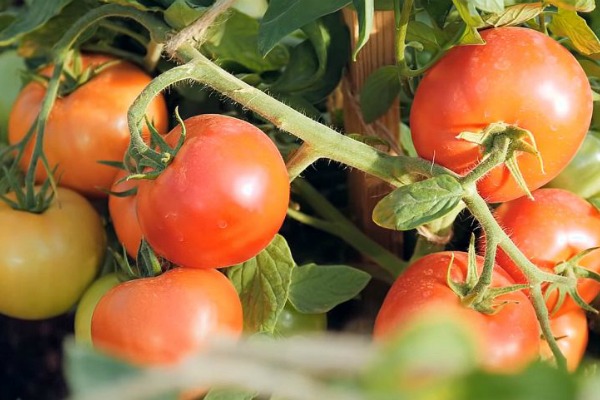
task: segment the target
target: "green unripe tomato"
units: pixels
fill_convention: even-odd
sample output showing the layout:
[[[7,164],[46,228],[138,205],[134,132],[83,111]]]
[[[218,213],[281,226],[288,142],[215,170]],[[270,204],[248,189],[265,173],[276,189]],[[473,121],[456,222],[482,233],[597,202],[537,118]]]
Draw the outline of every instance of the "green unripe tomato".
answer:
[[[573,159],[561,173],[546,186],[550,187],[565,189],[587,199],[593,197],[600,195],[600,135],[594,132],[589,132],[586,137],[582,145]]]
[[[82,297],[77,307],[75,317],[75,325],[74,330],[76,342],[84,344],[92,344],[91,335],[91,322],[93,313],[96,306],[100,299],[112,288],[122,282],[117,273],[110,273],[96,280],[86,291]]]
[[[327,327],[327,318],[326,313],[314,314],[306,314],[298,311],[288,302],[282,311],[276,323],[275,330],[276,334],[286,337],[301,334],[324,331]]]

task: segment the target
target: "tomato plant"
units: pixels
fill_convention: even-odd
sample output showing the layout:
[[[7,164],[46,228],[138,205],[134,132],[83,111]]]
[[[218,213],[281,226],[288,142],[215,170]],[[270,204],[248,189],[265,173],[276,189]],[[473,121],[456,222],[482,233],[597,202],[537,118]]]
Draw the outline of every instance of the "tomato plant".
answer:
[[[570,371],[575,371],[583,358],[588,341],[588,330],[586,314],[584,310],[574,310],[550,320],[552,331],[562,352],[567,359],[567,366]],[[542,359],[552,359],[552,353],[546,341],[542,340],[541,345],[540,352]]]
[[[375,321],[374,332],[375,338],[383,338],[401,329],[414,317],[430,310],[435,310],[455,316],[463,323],[471,328],[480,347],[481,363],[485,368],[496,371],[518,371],[538,356],[539,342],[539,330],[534,309],[524,293],[518,291],[498,296],[494,301],[496,308],[495,312],[489,313],[480,312],[461,303],[461,299],[448,285],[448,269],[450,268],[450,278],[456,282],[465,282],[467,267],[467,254],[460,252],[441,252],[424,256],[409,266],[403,274],[396,280],[387,294]],[[500,268],[496,267],[493,274],[492,287],[500,287],[512,285],[514,281]],[[478,256],[477,261],[478,269],[482,269],[483,259]]]
[[[123,245],[130,257],[136,258],[142,238],[141,230],[138,221],[136,204],[137,193],[128,193],[137,188],[137,180],[122,180],[128,176],[127,171],[123,170],[117,173],[115,180],[111,188],[113,194],[109,195],[108,204],[109,212],[117,238]]]
[[[106,68],[70,93],[56,100],[47,123],[44,136],[44,150],[51,168],[58,166],[57,175],[60,179],[60,184],[89,196],[106,196],[98,188],[107,189],[111,187],[117,170],[112,167],[100,164],[99,161],[122,161],[129,142],[129,133],[127,125],[127,112],[129,107],[142,90],[150,81],[151,77],[131,63],[106,56],[86,53],[82,58],[83,68],[95,67],[110,62],[117,62]],[[46,90],[40,82],[34,80],[25,86],[17,98],[10,114],[8,131],[10,144],[14,144],[24,138],[38,116]],[[166,132],[168,121],[166,105],[162,96],[157,96],[148,110],[147,115],[159,132]],[[28,145],[20,165],[24,170],[28,167],[33,147],[33,140]],[[46,177],[46,173],[40,164],[36,172],[36,181],[41,183]],[[51,75],[52,68],[45,68],[40,74],[47,76]]]
[[[105,295],[108,290],[122,282],[117,273],[110,273],[101,277],[92,283],[87,289],[79,301],[75,314],[74,329],[75,338],[78,342],[92,344],[91,331],[91,326],[92,316],[95,308],[100,299]]]
[[[225,276],[216,270],[207,269],[175,268],[156,277],[137,279],[119,284],[107,292],[97,304],[92,317],[91,334],[94,347],[134,363],[144,365],[168,364],[176,362],[200,350],[211,337],[226,335],[237,336],[242,332],[242,310],[238,294],[233,286]]]
[[[596,132],[589,132],[586,137],[582,145],[573,159],[561,173],[555,178],[549,182],[548,187],[561,188],[572,192],[584,198],[590,198],[600,194],[600,138]]]
[[[171,163],[156,179],[140,181],[137,198],[137,214],[143,236],[157,253],[175,263],[186,267],[203,268],[226,267],[245,261],[267,246],[279,229],[286,214],[289,197],[289,183],[287,171],[281,156],[276,147],[264,133],[252,125],[241,120],[221,115],[200,115],[184,121],[187,136],[183,145]],[[169,133],[169,139],[173,145],[182,131],[178,127]]]
[[[53,201],[49,208],[41,214],[34,214],[15,210],[5,203],[0,202],[0,264],[0,313],[13,317],[25,319],[41,319],[53,317],[64,313],[74,306],[98,272],[104,257],[106,242],[106,237],[101,219],[89,202],[79,194],[68,189],[59,188]]]
[[[487,44],[478,46],[461,46],[451,49],[438,63],[428,70],[417,89],[410,115],[410,123],[413,142],[419,156],[436,162],[460,174],[469,172],[482,157],[482,149],[478,144],[456,137],[464,131],[477,132],[496,122],[512,124],[531,132],[543,163],[543,169],[535,154],[520,153],[517,157],[518,166],[529,189],[533,190],[545,184],[559,173],[572,159],[583,140],[590,124],[592,113],[592,93],[585,73],[575,58],[561,45],[547,36],[534,30],[516,27],[483,30],[480,34]],[[507,201],[525,195],[505,166],[498,166],[478,182],[478,192],[490,203]]]
[[[510,236],[512,240],[528,259],[540,268],[552,272],[559,263],[567,261],[583,251],[600,245],[600,212],[579,196],[562,189],[539,189],[533,193],[534,201],[524,197],[500,205],[495,211],[495,218]],[[527,282],[526,278],[519,268],[506,254],[502,249],[498,249],[496,260],[517,282]],[[578,292],[584,301],[589,302],[600,292],[600,283],[590,279],[580,279],[577,286]],[[597,250],[580,259],[579,265],[595,272],[600,272],[600,261]],[[579,307],[568,297],[559,310],[555,310],[557,316]],[[548,309],[553,310],[557,301],[557,294],[554,290],[547,299]]]
[[[18,76],[19,70],[25,68],[24,60],[13,50],[7,50],[0,53],[0,84],[3,89],[3,94],[0,100],[0,143],[7,141],[7,128],[9,116],[12,106],[21,88],[21,83],[18,79],[14,79]]]

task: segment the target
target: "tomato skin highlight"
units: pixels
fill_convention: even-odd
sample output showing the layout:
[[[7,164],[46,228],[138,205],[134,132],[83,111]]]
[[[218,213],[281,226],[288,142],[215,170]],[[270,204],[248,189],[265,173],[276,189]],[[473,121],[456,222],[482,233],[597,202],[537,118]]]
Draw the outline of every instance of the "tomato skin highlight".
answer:
[[[137,201],[137,214],[143,236],[158,254],[178,265],[195,268],[217,268],[231,266],[248,260],[265,248],[279,230],[286,215],[289,199],[289,179],[284,161],[276,147],[262,131],[245,121],[221,115],[201,115],[185,120],[187,135],[183,145],[169,166],[155,180],[143,180],[139,183]],[[181,127],[177,127],[167,135],[167,140],[174,144],[179,136]]]
[[[44,137],[44,150],[51,168],[58,165],[57,177],[60,177],[59,184],[77,191],[87,196],[106,198],[106,194],[97,188],[108,189],[112,185],[117,169],[101,164],[97,161],[122,161],[130,139],[130,135],[127,123],[127,113],[130,106],[146,85],[151,81],[151,77],[135,65],[122,60],[106,69],[86,83],[62,98],[57,98],[47,122]],[[46,90],[40,83],[30,82],[22,90],[14,104],[9,119],[9,142],[13,144],[21,140],[26,134],[39,113]],[[165,99],[161,95],[156,97],[147,109],[147,115],[160,133],[167,132],[168,116]],[[84,66],[97,65],[116,60],[112,57],[96,54],[83,54],[82,61]],[[19,165],[24,171],[28,167],[33,148],[33,141],[31,140]],[[45,171],[41,165],[37,167],[35,179],[39,183],[47,177]],[[50,76],[52,68],[48,68],[41,72],[46,76]],[[144,127],[145,136],[149,131]]]
[[[243,326],[241,302],[235,288],[225,276],[216,270],[206,269],[175,268],[153,278],[144,278],[124,282],[110,289],[98,302],[92,316],[91,334],[94,347],[120,358],[139,365],[166,365],[178,362],[200,350],[211,337],[226,335],[237,337],[241,334]]]
[[[589,335],[585,310],[580,309],[568,312],[550,320],[551,329],[561,351],[566,358],[567,362],[567,367],[569,371],[575,371],[583,358],[588,341]],[[540,352],[542,359],[553,360],[553,355],[551,350],[546,341],[542,339],[541,343]]]
[[[136,259],[142,238],[142,234],[137,217],[137,194],[122,197],[110,194],[108,200],[108,207],[114,230],[119,241],[125,248],[129,256]],[[128,176],[128,171],[122,170],[117,173],[114,183],[111,188],[111,192],[118,193],[129,191],[137,187],[138,181],[134,179],[122,181],[121,180]]]
[[[84,197],[66,188],[58,188],[56,196],[48,209],[40,214],[14,210],[4,202],[0,202],[0,273],[0,313],[16,318],[32,320],[45,319],[63,314],[73,307],[97,274],[102,264],[106,249],[106,235],[100,217],[92,206]]]
[[[494,122],[513,124],[528,130],[533,134],[544,165],[544,172],[540,167],[538,159],[532,154],[520,153],[517,158],[520,169],[530,190],[535,190],[554,178],[572,159],[582,142],[589,127],[593,110],[592,92],[587,77],[578,62],[565,48],[549,37],[531,29],[514,27],[502,27],[480,32],[487,44],[454,47],[427,72],[417,88],[410,116],[411,133],[417,153],[423,158],[434,161],[460,174],[467,174],[483,156],[480,145],[456,138],[463,131],[477,132]],[[490,203],[510,201],[525,194],[504,166],[498,166],[478,182],[478,192]]]
[[[496,303],[509,302],[494,314],[484,314],[463,305],[458,297],[448,285],[446,279],[448,268],[452,262],[452,280],[460,282],[464,282],[466,276],[467,254],[462,252],[441,252],[424,256],[409,266],[391,287],[380,309],[375,322],[374,335],[375,339],[381,339],[400,330],[416,317],[432,310],[454,317],[469,327],[476,337],[482,365],[485,369],[497,372],[513,372],[521,369],[538,357],[540,343],[538,322],[532,304],[524,293],[519,291],[496,297]],[[500,268],[495,267],[491,287],[501,287],[513,284],[509,276]],[[483,264],[483,258],[477,256],[477,262],[480,272]]]
[[[494,212],[495,218],[511,238],[514,243],[526,257],[541,269],[552,272],[557,264],[568,259],[589,248],[600,246],[600,212],[588,202],[576,195],[565,190],[544,188],[533,191],[534,201],[524,197],[500,205]],[[526,283],[527,279],[517,266],[502,249],[498,249],[496,261],[516,282]],[[578,279],[578,292],[587,303],[591,302],[600,291],[600,283],[590,279]],[[589,254],[580,261],[579,265],[596,272],[600,272],[600,251],[596,250]],[[580,308],[568,295],[562,306],[556,311],[555,316]],[[545,302],[551,312],[557,302],[557,295],[554,291]]]

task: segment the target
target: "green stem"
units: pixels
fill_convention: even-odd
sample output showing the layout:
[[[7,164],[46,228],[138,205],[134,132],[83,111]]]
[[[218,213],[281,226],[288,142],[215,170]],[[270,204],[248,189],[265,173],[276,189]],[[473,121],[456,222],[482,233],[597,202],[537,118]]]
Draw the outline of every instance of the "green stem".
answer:
[[[99,25],[114,32],[127,36],[131,38],[144,47],[146,47],[148,43],[148,39],[143,35],[135,31],[117,23],[109,21],[102,21]]]
[[[530,287],[530,295],[544,338],[548,344],[556,360],[557,365],[560,369],[565,370],[567,369],[566,358],[562,353],[552,332],[550,324],[548,311],[542,291],[540,282]]]
[[[314,151],[310,145],[303,143],[297,150],[291,154],[286,163],[290,180],[292,181],[298,177],[303,171],[315,162],[321,157]]]
[[[129,148],[126,154],[133,155],[138,159],[145,157],[149,158],[155,162],[161,165],[163,156],[149,147],[144,140],[142,134],[141,127],[144,122],[144,117],[146,109],[156,96],[164,90],[175,83],[189,79],[193,66],[189,64],[185,64],[173,68],[159,75],[150,82],[138,96],[128,111],[128,124],[131,134],[131,139]]]
[[[405,55],[406,43],[406,39],[410,17],[413,6],[413,0],[404,0],[400,12],[399,5],[399,0],[395,0],[396,31],[396,62],[402,71],[408,70]],[[399,11],[401,15],[397,15]]]
[[[293,183],[293,190],[299,194],[320,216],[333,225],[329,228],[328,232],[341,238],[357,250],[368,257],[387,271],[392,277],[396,277],[409,265],[404,261],[365,234],[357,227],[311,185],[302,179],[296,179]]]
[[[427,238],[421,235],[418,235],[414,248],[413,253],[408,263],[411,264],[422,257],[426,255],[442,251],[445,249],[446,244],[438,243],[429,241]]]
[[[503,136],[498,138],[494,143],[494,151],[490,153],[472,170],[464,177],[460,180],[463,186],[474,186],[475,183],[489,173],[494,168],[502,164],[506,159],[511,141],[508,137]]]
[[[480,223],[486,234],[486,240],[494,240],[520,268],[531,286],[538,284],[545,281],[570,286],[571,283],[569,278],[545,272],[541,270],[526,257],[518,248],[500,226],[495,219],[487,204],[480,195],[475,193],[469,196],[465,196],[463,200],[473,215]]]
[[[457,176],[453,172],[423,159],[389,155],[372,147],[341,134],[300,113],[263,92],[234,77],[216,65],[190,46],[185,46],[178,51],[180,57],[193,63],[190,78],[212,88],[260,115],[271,122],[280,129],[288,132],[308,143],[319,156],[330,159],[361,170],[377,177],[395,186],[406,184],[417,180],[415,175],[428,177],[437,174],[445,173]]]

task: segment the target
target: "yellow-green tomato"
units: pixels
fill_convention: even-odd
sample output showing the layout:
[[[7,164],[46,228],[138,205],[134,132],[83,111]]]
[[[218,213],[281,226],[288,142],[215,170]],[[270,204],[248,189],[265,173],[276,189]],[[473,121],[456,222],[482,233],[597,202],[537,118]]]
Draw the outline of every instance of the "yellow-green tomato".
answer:
[[[75,316],[74,329],[75,338],[78,343],[92,344],[91,333],[91,323],[94,310],[97,304],[104,294],[108,292],[112,288],[122,282],[117,273],[110,273],[99,278],[87,289],[78,304]]]
[[[275,327],[275,333],[282,336],[287,337],[299,334],[301,334],[324,331],[327,327],[327,320],[326,313],[310,314],[302,313],[298,311],[288,302],[280,314]]]
[[[65,313],[75,305],[85,290],[97,275],[105,254],[106,244],[106,235],[100,217],[90,203],[81,195],[68,189],[58,188],[55,198],[47,210],[38,214],[15,210],[3,202],[0,202],[0,313],[12,317],[31,320],[50,318]],[[14,194],[10,193],[6,196],[15,199]]]

